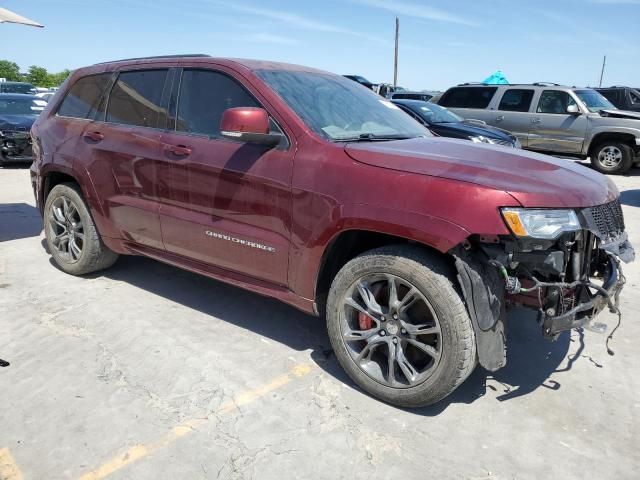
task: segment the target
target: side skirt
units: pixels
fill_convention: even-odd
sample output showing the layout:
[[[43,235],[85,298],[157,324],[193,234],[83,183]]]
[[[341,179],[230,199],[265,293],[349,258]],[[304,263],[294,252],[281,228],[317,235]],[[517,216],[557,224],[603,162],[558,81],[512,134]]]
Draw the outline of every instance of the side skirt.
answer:
[[[130,254],[145,256],[198,274],[239,287],[264,296],[274,298],[292,306],[308,314],[317,315],[314,301],[300,296],[291,291],[285,287],[275,285],[244,275],[189,259],[165,251],[126,242],[120,245]]]

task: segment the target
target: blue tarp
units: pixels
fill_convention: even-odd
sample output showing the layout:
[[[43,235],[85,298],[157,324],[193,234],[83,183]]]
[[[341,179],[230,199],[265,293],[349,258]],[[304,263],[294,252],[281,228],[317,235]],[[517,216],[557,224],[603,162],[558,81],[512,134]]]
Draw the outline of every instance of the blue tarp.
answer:
[[[482,83],[487,84],[509,84],[508,80],[506,78],[502,72],[502,71],[499,70],[494,73],[485,79]]]

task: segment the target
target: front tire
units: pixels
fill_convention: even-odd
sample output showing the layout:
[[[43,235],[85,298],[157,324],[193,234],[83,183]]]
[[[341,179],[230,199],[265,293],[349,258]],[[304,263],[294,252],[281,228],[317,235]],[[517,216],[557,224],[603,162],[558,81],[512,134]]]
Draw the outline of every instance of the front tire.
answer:
[[[366,252],[347,263],[336,276],[332,284],[327,303],[327,323],[330,340],[338,361],[355,383],[372,395],[388,403],[404,407],[426,406],[440,401],[456,389],[472,372],[477,362],[474,330],[465,306],[455,285],[455,277],[444,260],[428,254],[418,247],[404,246],[389,246]]]
[[[617,141],[606,141],[597,145],[593,150],[591,157],[591,162],[593,167],[600,172],[606,174],[624,174],[633,166],[633,151],[631,147],[625,143]]]
[[[111,266],[116,262],[118,255],[110,250],[101,240],[87,206],[77,185],[72,183],[63,183],[55,186],[48,195],[44,210],[44,228],[48,248],[57,266],[67,273],[74,275],[83,275],[105,269]]]

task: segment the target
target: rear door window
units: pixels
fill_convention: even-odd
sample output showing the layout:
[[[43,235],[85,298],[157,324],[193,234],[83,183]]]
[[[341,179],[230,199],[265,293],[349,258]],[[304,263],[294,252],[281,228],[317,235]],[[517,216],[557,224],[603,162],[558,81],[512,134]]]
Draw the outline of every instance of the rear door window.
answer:
[[[121,72],[110,93],[106,115],[106,122],[144,127],[159,128],[165,128],[167,123],[167,110],[163,103],[163,93],[168,72],[168,69],[149,70]]]
[[[504,111],[523,112],[527,112],[529,111],[534,93],[534,90],[526,89],[508,89],[504,94],[499,105],[498,110]]]
[[[224,73],[208,70],[187,69],[183,71],[179,91],[176,124],[176,131],[204,135],[214,137],[220,137],[220,124],[222,116],[225,110],[236,107],[261,107],[251,94],[235,80]]]
[[[537,109],[537,113],[558,114],[562,114],[566,115],[568,106],[577,104],[574,100],[567,92],[555,90],[546,90],[542,92]]]
[[[103,74],[91,75],[78,79],[69,90],[62,102],[57,113],[60,116],[83,119],[93,119],[99,107],[100,102],[106,89],[109,85],[111,74],[107,73]]]
[[[445,92],[438,104],[450,108],[468,108],[483,109],[488,107],[498,87],[455,87]]]

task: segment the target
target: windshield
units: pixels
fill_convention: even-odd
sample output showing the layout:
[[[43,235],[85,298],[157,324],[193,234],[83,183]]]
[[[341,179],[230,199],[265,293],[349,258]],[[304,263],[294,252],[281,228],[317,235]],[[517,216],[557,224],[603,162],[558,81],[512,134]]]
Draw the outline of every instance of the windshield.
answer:
[[[24,99],[0,98],[0,115],[37,115],[43,110],[46,105],[46,102],[42,100],[32,100],[28,98]]]
[[[341,76],[321,73],[267,70],[260,70],[255,73],[277,93],[311,130],[332,141],[388,139],[399,139],[431,136],[430,132],[407,115],[400,108],[369,90]]]
[[[583,90],[575,90],[575,93],[584,104],[585,104],[591,113],[596,113],[602,110],[610,109],[615,110],[617,109],[612,103],[599,93],[597,91],[589,89]]]
[[[354,78],[357,82],[362,83],[371,83],[370,81],[365,78],[361,76],[357,76],[358,75],[354,76]]]
[[[432,103],[424,102],[420,104],[415,104],[408,106],[412,111],[418,115],[428,123],[432,124],[449,123],[454,123],[463,121],[463,118],[443,107]]]

